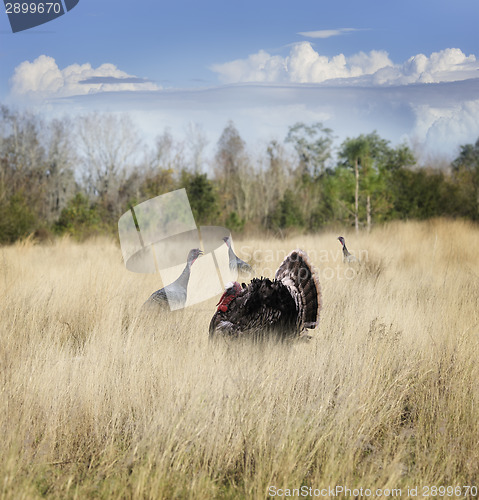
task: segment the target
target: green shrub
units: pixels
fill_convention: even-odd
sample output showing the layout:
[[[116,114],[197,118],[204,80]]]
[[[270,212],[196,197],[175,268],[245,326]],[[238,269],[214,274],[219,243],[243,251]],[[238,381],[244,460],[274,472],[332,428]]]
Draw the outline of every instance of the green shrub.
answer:
[[[34,231],[37,219],[31,207],[22,192],[17,192],[6,201],[0,204],[0,243],[11,243],[25,236]]]
[[[270,219],[272,226],[282,229],[293,227],[300,228],[304,226],[304,222],[300,207],[297,198],[291,190],[287,189],[284,194],[282,199],[279,202],[275,210]]]
[[[62,210],[59,220],[55,224],[55,233],[62,234],[68,233],[78,239],[83,239],[88,236],[101,231],[101,219],[95,206],[92,206],[87,197],[81,193],[77,193],[74,198],[71,199],[66,208]]]

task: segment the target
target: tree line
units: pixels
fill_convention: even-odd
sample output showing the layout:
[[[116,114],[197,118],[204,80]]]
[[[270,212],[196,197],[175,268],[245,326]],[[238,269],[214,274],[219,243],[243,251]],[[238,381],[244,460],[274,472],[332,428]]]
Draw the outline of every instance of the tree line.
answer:
[[[148,199],[179,188],[186,188],[197,224],[223,225],[237,232],[257,228],[277,233],[289,230],[314,231],[330,226],[344,225],[369,230],[375,224],[396,219],[424,219],[441,216],[479,220],[479,141],[461,146],[458,156],[446,168],[428,164],[419,165],[412,150],[405,144],[394,146],[374,132],[347,139],[335,146],[333,132],[319,123],[292,125],[283,141],[272,140],[262,150],[252,155],[233,122],[227,123],[214,147],[214,155],[206,156],[208,141],[200,126],[190,124],[183,140],[175,139],[167,129],[156,137],[153,146],[146,146],[141,139],[141,134],[128,115],[92,113],[72,120],[68,118],[47,120],[41,115],[0,106],[0,243],[9,243],[33,233],[40,239],[68,233],[80,239],[99,233],[116,233],[118,219],[128,208]]]

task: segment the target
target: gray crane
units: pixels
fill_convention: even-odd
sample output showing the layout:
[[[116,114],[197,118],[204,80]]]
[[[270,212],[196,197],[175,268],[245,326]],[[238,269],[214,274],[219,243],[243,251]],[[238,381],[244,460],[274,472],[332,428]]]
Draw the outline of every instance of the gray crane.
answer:
[[[187,299],[187,289],[192,265],[203,252],[197,248],[189,251],[186,265],[180,276],[173,282],[161,289],[154,292],[145,303],[143,307],[166,307],[169,305],[173,306],[175,309],[184,307]]]
[[[343,262],[348,263],[358,262],[357,261],[356,257],[349,252],[346,246],[344,237],[340,236],[339,235],[338,239],[342,245],[343,257]]]
[[[247,263],[241,259],[235,254],[231,244],[231,240],[230,237],[224,237],[223,240],[228,248],[229,262],[229,266],[230,270],[234,271],[238,271],[240,273],[252,273],[253,271],[252,267]]]

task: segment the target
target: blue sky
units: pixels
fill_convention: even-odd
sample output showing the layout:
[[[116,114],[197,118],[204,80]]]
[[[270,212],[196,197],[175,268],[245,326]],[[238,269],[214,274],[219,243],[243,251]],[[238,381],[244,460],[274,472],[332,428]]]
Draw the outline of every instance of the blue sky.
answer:
[[[333,129],[338,139],[375,130],[395,144],[405,140],[432,152],[455,154],[459,145],[477,140],[479,132],[479,2],[475,0],[409,0],[398,2],[343,0],[338,2],[312,1],[172,1],[81,0],[74,9],[54,21],[24,32],[12,34],[4,8],[0,16],[0,102],[71,115],[91,110],[130,113],[148,138],[168,127],[180,135],[190,121],[203,126],[211,143],[215,142],[228,119],[233,119],[249,144],[284,138],[288,127],[298,121],[320,121]]]

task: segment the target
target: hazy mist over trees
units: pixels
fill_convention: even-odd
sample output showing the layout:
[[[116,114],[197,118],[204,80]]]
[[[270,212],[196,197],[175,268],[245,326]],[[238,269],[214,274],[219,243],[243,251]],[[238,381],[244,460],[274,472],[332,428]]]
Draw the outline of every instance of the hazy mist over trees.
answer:
[[[232,121],[227,122],[213,149],[214,153],[207,155],[208,138],[200,125],[190,124],[183,138],[173,137],[168,130],[160,131],[153,145],[146,145],[141,138],[141,132],[128,115],[90,113],[72,121],[68,118],[48,120],[32,112],[18,111],[2,105],[0,112],[0,242],[9,243],[33,233],[41,239],[64,233],[80,238],[99,233],[115,234],[118,219],[130,206],[175,189],[186,188],[197,224],[221,224],[235,231],[259,229],[282,235],[286,230],[314,231],[333,226],[348,226],[368,230],[376,224],[395,219],[423,219],[442,216],[479,220],[479,141],[461,146],[458,156],[450,165],[418,164],[412,150],[404,144],[392,145],[373,131],[335,143],[333,131],[318,123],[297,123],[291,125],[285,139],[268,142],[262,150],[253,154]]]

